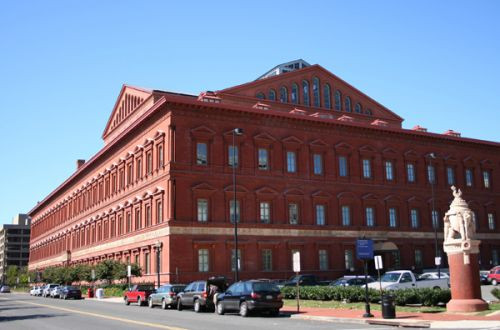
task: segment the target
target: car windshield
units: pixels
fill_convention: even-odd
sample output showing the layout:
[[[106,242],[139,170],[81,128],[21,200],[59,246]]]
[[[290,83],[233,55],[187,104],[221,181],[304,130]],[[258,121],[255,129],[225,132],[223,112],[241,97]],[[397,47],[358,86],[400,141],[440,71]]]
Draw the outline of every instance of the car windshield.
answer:
[[[293,276],[288,280],[291,282],[297,282],[300,278],[300,276],[296,275],[297,276]]]
[[[280,291],[277,285],[272,283],[266,282],[256,282],[254,283],[253,284],[253,290],[259,292],[265,291],[266,292],[278,292]]]
[[[66,289],[69,290],[78,290],[78,288],[74,286],[67,286]]]
[[[175,293],[178,293],[183,291],[185,287],[183,286],[173,286],[172,288],[171,286],[171,291]]]
[[[142,286],[138,286],[137,290],[140,291],[150,291],[154,290],[154,286],[152,285],[140,285]]]
[[[400,274],[398,273],[386,273],[381,277],[381,281],[384,282],[397,282],[399,280],[400,276]]]
[[[344,279],[338,279],[336,280],[332,283],[330,284],[333,286],[345,285],[347,281]]]

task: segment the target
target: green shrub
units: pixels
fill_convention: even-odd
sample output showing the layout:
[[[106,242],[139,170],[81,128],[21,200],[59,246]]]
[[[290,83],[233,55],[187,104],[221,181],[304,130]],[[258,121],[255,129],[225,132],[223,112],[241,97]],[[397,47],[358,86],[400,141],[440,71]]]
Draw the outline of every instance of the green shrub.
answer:
[[[492,288],[491,294],[498,299],[500,299],[500,290],[498,288],[494,288],[493,290]]]

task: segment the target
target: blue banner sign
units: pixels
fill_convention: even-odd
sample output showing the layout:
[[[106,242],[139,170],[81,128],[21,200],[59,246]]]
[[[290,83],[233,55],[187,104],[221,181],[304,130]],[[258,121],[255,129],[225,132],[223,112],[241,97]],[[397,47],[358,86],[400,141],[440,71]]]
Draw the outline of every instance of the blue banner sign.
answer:
[[[360,259],[373,259],[373,240],[369,239],[358,239],[356,242],[356,250],[357,258]]]

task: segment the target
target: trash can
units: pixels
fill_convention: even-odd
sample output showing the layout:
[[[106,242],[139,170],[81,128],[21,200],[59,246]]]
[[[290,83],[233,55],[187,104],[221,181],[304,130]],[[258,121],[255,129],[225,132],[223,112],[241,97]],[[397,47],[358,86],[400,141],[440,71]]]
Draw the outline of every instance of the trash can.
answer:
[[[104,298],[104,292],[103,288],[98,288],[96,291],[96,298],[99,299],[100,299]]]
[[[94,296],[94,294],[92,288],[89,287],[87,291],[87,294],[88,298],[93,298]]]
[[[386,294],[388,295],[382,295],[382,317],[385,319],[394,319],[396,316],[395,305],[394,296]]]

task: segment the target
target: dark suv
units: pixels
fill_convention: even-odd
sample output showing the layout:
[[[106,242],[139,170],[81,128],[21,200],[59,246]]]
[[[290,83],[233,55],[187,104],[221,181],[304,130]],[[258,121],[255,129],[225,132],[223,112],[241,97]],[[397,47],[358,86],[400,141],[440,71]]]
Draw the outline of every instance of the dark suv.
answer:
[[[223,277],[213,277],[204,281],[195,281],[186,286],[184,290],[177,295],[177,310],[181,311],[185,308],[193,308],[195,312],[201,312],[205,310],[209,310],[213,311],[215,307],[214,300],[214,296],[216,293],[223,292],[227,287],[227,280]]]
[[[223,314],[227,311],[239,311],[239,314],[244,317],[248,316],[251,311],[267,311],[273,316],[279,315],[279,310],[283,305],[282,296],[277,285],[266,281],[252,280],[248,281],[238,282],[230,286],[225,293],[220,294],[216,297],[217,299],[216,310],[219,315]]]

